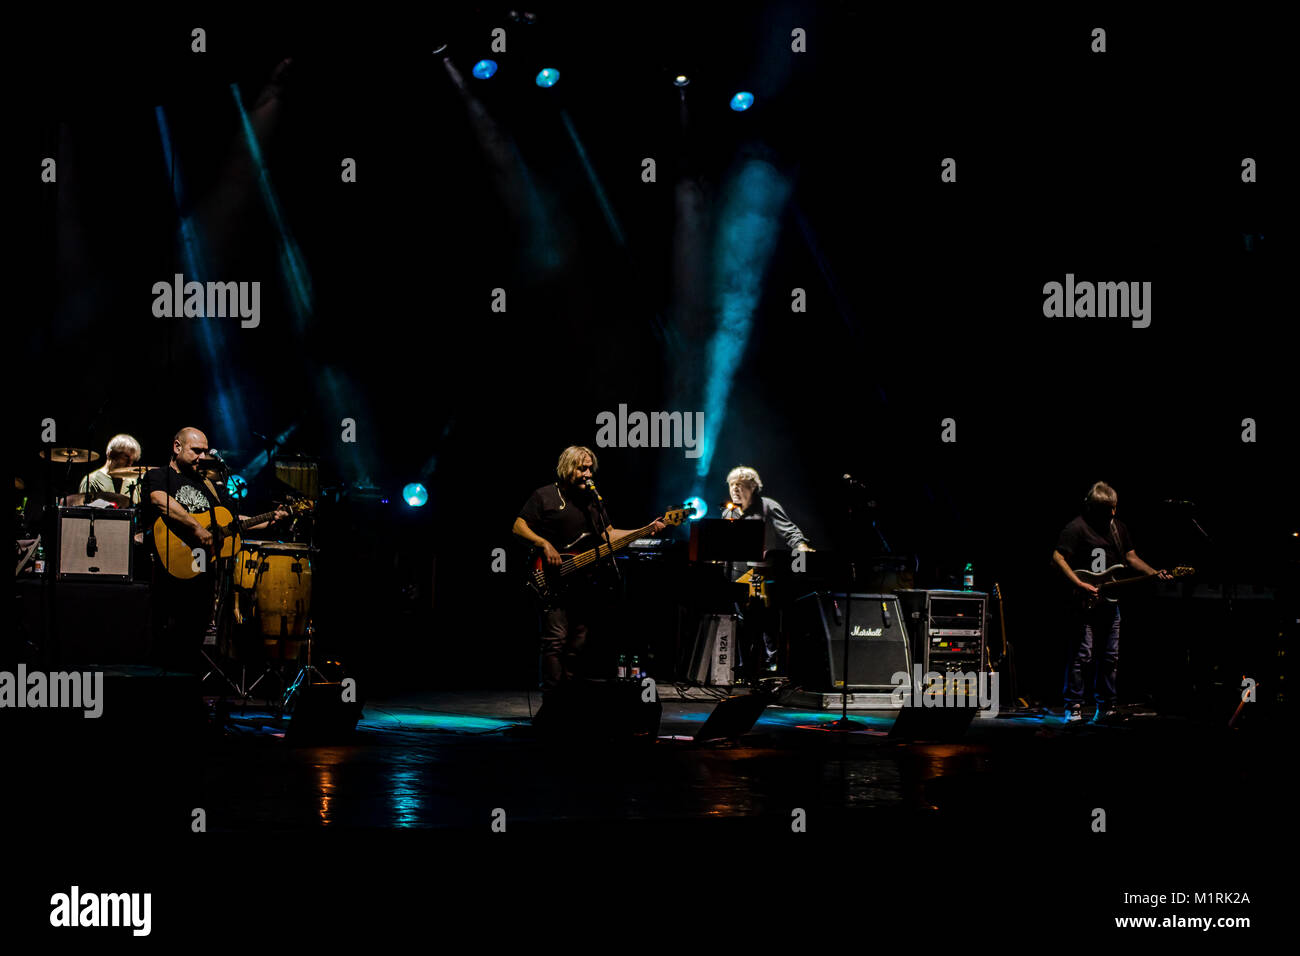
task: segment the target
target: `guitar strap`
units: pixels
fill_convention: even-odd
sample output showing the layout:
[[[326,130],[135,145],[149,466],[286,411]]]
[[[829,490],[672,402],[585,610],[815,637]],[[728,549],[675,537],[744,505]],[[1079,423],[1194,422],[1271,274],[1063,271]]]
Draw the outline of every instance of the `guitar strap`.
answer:
[[[213,498],[213,508],[220,504],[220,500],[219,495],[215,486],[212,482],[211,479],[205,476],[203,480],[208,489],[211,491]]]
[[[1118,529],[1114,518],[1110,521],[1109,529],[1111,541],[1114,546],[1121,561],[1123,561],[1124,557],[1118,534]]]

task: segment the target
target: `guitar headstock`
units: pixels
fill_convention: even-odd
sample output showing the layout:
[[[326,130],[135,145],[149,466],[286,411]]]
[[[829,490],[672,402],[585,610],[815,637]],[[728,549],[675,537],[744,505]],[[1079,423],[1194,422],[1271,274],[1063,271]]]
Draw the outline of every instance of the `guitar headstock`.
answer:
[[[293,516],[298,516],[302,514],[313,512],[315,503],[309,499],[301,498],[291,502],[287,502],[282,506]]]
[[[684,523],[690,515],[694,513],[694,508],[678,508],[674,509],[669,509],[659,520],[663,521],[666,525],[678,526]]]
[[[1186,566],[1178,566],[1169,570],[1168,572],[1172,578],[1180,578],[1194,575],[1196,572],[1195,568]]]

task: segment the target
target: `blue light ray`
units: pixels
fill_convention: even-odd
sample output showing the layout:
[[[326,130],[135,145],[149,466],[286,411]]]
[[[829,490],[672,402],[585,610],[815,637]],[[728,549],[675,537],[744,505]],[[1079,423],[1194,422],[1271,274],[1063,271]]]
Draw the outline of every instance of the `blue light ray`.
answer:
[[[298,245],[288,226],[264,161],[259,142],[243,103],[238,84],[233,82],[230,87],[234,97],[246,143],[252,159],[260,192],[269,215],[278,232],[278,254],[280,269],[290,293],[290,303],[300,332],[314,310],[314,296],[311,278]]]
[[[776,246],[782,215],[792,189],[789,179],[768,162],[753,158],[746,160],[730,184],[724,199],[715,244],[713,302],[717,323],[707,350],[704,396],[705,430],[696,471],[698,478],[707,476],[725,418],[734,377],[749,340],[754,314],[761,297],[764,275]]]

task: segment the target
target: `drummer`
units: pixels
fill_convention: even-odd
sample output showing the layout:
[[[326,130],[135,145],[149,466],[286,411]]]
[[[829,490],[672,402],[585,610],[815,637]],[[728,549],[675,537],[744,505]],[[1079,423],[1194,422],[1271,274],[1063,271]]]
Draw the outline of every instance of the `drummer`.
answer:
[[[113,492],[120,493],[130,499],[132,506],[138,506],[142,484],[140,476],[117,479],[108,474],[111,470],[132,467],[140,460],[142,449],[137,440],[129,434],[117,434],[108,442],[103,466],[82,479],[79,490],[87,495],[87,502],[93,500],[93,493]]]

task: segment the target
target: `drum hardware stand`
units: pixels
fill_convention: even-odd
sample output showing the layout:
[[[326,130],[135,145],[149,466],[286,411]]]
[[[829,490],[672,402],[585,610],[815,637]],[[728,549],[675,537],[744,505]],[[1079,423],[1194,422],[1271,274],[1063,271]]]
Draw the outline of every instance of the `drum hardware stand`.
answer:
[[[301,667],[293,682],[285,691],[278,708],[280,718],[284,715],[290,701],[302,683],[311,684],[310,676],[314,674],[318,682],[323,683],[327,682],[324,676],[312,663],[312,646],[314,638],[314,627],[309,617],[305,630],[306,636],[306,664]]]

